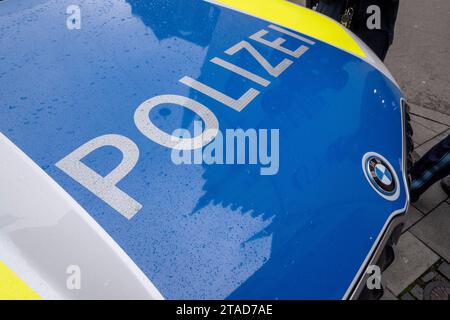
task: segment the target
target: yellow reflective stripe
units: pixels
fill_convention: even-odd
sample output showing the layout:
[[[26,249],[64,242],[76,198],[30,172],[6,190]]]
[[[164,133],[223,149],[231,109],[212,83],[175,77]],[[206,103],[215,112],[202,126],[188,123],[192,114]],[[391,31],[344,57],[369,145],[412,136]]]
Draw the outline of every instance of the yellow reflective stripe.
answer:
[[[294,30],[319,40],[363,58],[367,58],[365,52],[345,29],[345,28],[333,20],[326,17],[313,11],[287,1],[281,0],[213,0],[211,2],[223,5],[249,14]]]
[[[17,276],[12,270],[7,267],[4,263],[0,262],[0,300],[36,300],[41,299],[39,295],[33,291],[30,287]]]

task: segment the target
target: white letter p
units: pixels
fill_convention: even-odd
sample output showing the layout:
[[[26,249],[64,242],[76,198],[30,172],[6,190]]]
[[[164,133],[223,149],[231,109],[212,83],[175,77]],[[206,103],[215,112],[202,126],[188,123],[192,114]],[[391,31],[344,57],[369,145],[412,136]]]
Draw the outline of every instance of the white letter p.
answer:
[[[126,176],[135,166],[139,157],[139,150],[136,144],[129,139],[123,136],[115,134],[108,134],[93,139],[78,148],[64,158],[57,162],[56,166],[67,174],[128,219],[131,219],[143,206],[117,187],[116,184]],[[121,162],[117,167],[104,177],[100,175],[80,161],[86,156],[95,150],[104,146],[111,146],[116,148],[122,152],[123,157]]]

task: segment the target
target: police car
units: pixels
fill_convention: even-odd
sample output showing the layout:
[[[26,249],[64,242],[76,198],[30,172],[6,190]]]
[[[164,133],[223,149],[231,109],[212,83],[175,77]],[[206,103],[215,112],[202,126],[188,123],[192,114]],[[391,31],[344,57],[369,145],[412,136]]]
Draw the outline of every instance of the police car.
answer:
[[[69,1],[31,0],[0,2],[0,297],[6,299],[350,299],[379,297],[381,289],[366,283],[393,260],[393,249],[408,203],[407,174],[410,143],[407,108],[402,91],[384,65],[355,35],[325,16],[281,0],[219,0],[215,1],[155,0],[81,1],[75,6]],[[239,132],[245,149],[239,151],[237,144],[228,149],[229,138],[235,138]],[[205,151],[209,148],[211,158],[205,161]],[[259,142],[251,149],[251,138]]]

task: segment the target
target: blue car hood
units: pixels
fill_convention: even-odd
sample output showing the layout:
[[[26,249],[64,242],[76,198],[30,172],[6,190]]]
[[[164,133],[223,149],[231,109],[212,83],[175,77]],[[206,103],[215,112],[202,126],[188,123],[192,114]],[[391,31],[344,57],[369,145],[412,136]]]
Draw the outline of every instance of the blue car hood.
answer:
[[[364,59],[294,30],[289,30],[311,42],[302,41],[270,27],[271,22],[216,4],[202,1],[124,0],[100,2],[81,1],[81,30],[66,28],[66,4],[59,1],[32,1],[16,10],[0,12],[0,131],[22,150],[75,199],[120,246],[167,299],[275,298],[312,298],[335,299],[345,295],[394,212],[405,207],[407,198],[403,180],[401,90],[384,73]],[[260,175],[260,165],[243,164],[225,165],[176,165],[171,160],[171,149],[152,141],[140,132],[133,121],[136,108],[149,98],[168,94],[179,95],[199,102],[212,111],[218,120],[219,129],[279,129],[279,171],[273,175]],[[56,163],[88,141],[105,134],[123,135],[133,141],[139,149],[139,158],[134,168],[116,185],[143,206],[129,220],[57,167]],[[392,202],[381,197],[367,181],[361,163],[367,152],[376,152],[388,159],[399,178],[400,195]],[[162,105],[151,112],[152,121],[167,132],[179,128],[190,128],[198,117],[190,110],[174,105]],[[178,81],[186,75],[236,99],[252,87],[260,93],[240,112]],[[121,162],[121,154],[116,148],[106,147],[89,154],[82,161],[100,175],[106,175]],[[245,50],[230,56],[224,52],[241,41],[249,42],[273,66],[288,58],[293,62],[280,76],[272,76]],[[309,49],[297,58],[248,37],[261,30],[269,31],[264,37],[273,42],[278,36],[286,39],[284,46],[293,50],[302,43]],[[266,79],[271,84],[264,86],[210,62],[216,57],[229,61]]]

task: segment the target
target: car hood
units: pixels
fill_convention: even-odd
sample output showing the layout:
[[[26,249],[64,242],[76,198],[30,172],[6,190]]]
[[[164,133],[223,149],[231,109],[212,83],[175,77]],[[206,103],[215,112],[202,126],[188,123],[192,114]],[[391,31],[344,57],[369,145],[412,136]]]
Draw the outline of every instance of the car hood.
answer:
[[[81,29],[66,28],[66,4],[59,1],[35,1],[2,14],[0,20],[0,87],[1,105],[0,128],[4,143],[11,142],[44,171],[58,187],[79,205],[75,211],[89,215],[89,224],[98,224],[125,255],[166,299],[273,298],[313,298],[336,299],[345,296],[393,214],[405,208],[407,199],[403,176],[401,91],[384,68],[358,40],[343,30],[351,47],[328,43],[318,35],[301,33],[288,23],[241,12],[244,8],[230,8],[230,4],[195,1],[81,1]],[[275,175],[261,175],[261,166],[246,164],[208,164],[176,165],[171,160],[171,150],[143,135],[134,123],[136,108],[149,98],[169,94],[186,97],[207,106],[218,120],[218,129],[279,129],[279,169]],[[138,162],[116,185],[142,207],[130,218],[125,217],[55,165],[79,147],[98,136],[116,134],[132,140],[139,150]],[[368,182],[361,164],[364,154],[375,151],[389,161],[399,178],[400,195],[393,201],[381,197]],[[32,268],[46,281],[53,276],[36,253],[64,241],[64,233],[41,242],[44,232],[20,233],[3,231],[24,258],[33,260]],[[172,104],[162,106],[150,115],[155,123],[167,132],[177,128],[191,128],[197,117],[192,111]],[[260,93],[239,112],[179,81],[186,76],[199,81],[234,99],[253,88]],[[119,165],[123,155],[112,147],[104,147],[89,154],[81,161],[104,177]],[[245,49],[233,55],[224,52],[242,41],[249,43],[273,66],[288,58],[292,63],[278,76],[270,75]],[[278,36],[286,39],[284,46],[292,51],[302,43],[309,49],[298,58],[249,38],[260,30],[268,31],[263,37],[273,42]],[[270,84],[264,86],[210,62],[217,57],[230,62],[266,79]],[[96,239],[80,250],[91,256],[91,264],[99,263],[92,257]],[[24,219],[39,220],[40,206],[39,204]],[[279,26],[305,39],[299,40],[270,26]],[[47,252],[46,258],[56,262],[63,256]],[[299,15],[311,12],[295,7]],[[111,283],[122,274],[109,275]],[[18,199],[9,209],[28,199]],[[25,249],[37,242],[32,251]]]

